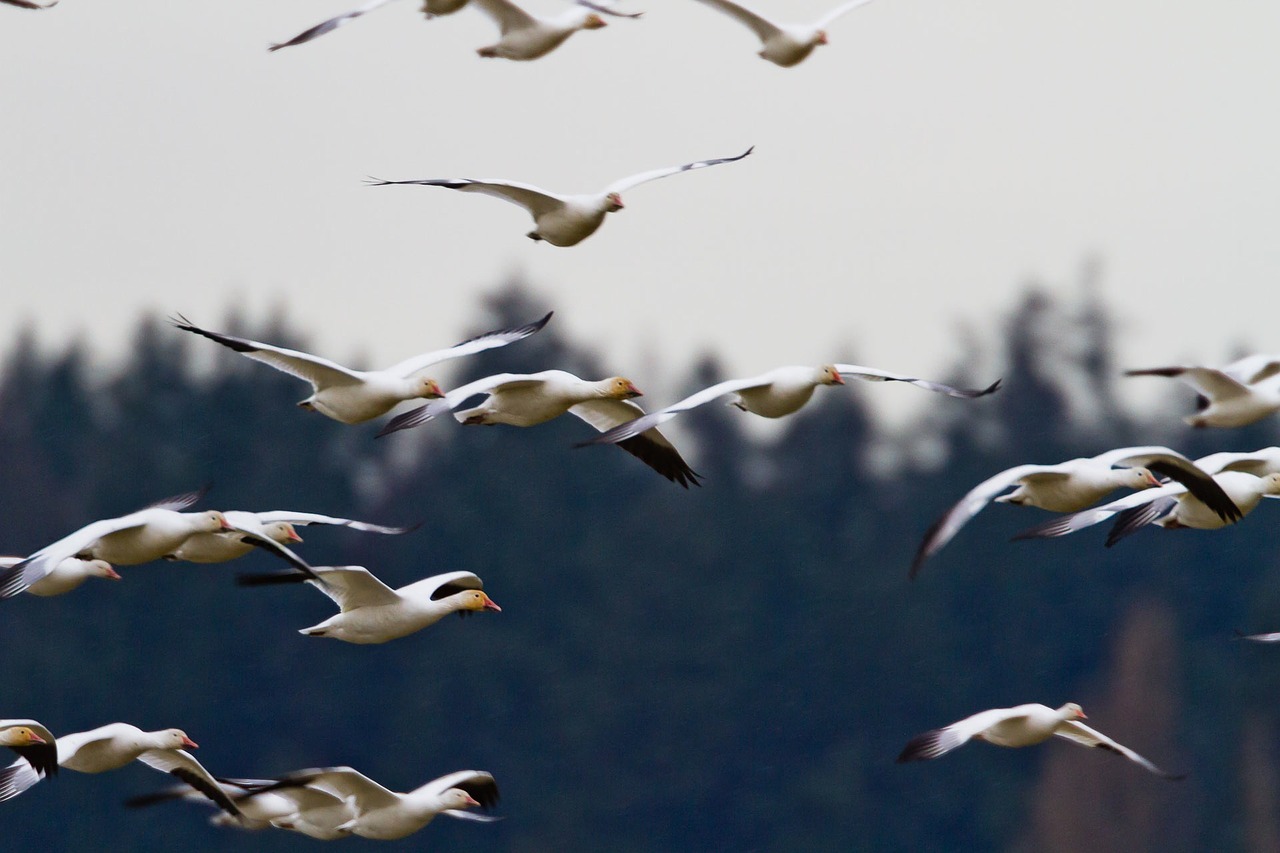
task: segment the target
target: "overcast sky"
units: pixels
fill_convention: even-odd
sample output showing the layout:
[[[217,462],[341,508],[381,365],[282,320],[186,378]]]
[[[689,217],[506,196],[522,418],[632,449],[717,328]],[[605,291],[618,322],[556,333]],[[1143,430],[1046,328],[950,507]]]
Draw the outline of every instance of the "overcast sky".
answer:
[[[279,306],[325,355],[387,363],[453,342],[477,321],[476,297],[516,272],[546,296],[561,329],[598,346],[642,387],[655,354],[669,374],[703,351],[720,353],[731,376],[838,358],[929,376],[958,356],[960,322],[988,333],[1030,279],[1074,297],[1086,257],[1103,259],[1102,298],[1122,319],[1124,364],[1145,367],[1193,357],[1218,362],[1240,341],[1274,351],[1280,304],[1280,112],[1280,3],[1170,3],[1165,0],[876,0],[830,26],[830,43],[792,70],[765,63],[749,30],[693,0],[625,0],[645,17],[580,34],[535,63],[479,59],[474,49],[495,40],[495,27],[474,8],[427,23],[410,0],[390,4],[312,43],[268,54],[265,48],[353,5],[346,0],[68,0],[44,13],[1,6],[0,271],[5,289],[0,335],[32,320],[48,345],[86,334],[97,352],[110,357],[142,312],[182,313],[216,329],[233,303],[255,319]],[[494,199],[423,187],[364,187],[363,178],[506,177],[561,191],[587,191],[645,169],[737,153],[754,143],[757,152],[743,161],[639,186],[586,242],[565,250],[524,238],[532,224],[522,210]],[[761,12],[816,19],[835,0],[752,0]],[[529,0],[536,12],[563,8],[557,0]]]

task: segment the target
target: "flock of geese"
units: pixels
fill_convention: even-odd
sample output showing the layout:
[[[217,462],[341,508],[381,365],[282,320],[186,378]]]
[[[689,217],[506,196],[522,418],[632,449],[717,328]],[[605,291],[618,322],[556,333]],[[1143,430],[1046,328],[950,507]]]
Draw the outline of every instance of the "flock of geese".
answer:
[[[590,380],[555,368],[528,374],[498,373],[447,391],[425,371],[446,361],[517,343],[546,327],[550,313],[526,325],[487,332],[450,347],[417,355],[382,370],[359,371],[317,355],[203,328],[176,314],[172,325],[309,383],[311,393],[296,404],[344,424],[361,424],[388,414],[405,402],[423,401],[386,421],[377,437],[415,428],[447,413],[463,425],[534,426],[571,413],[599,433],[577,445],[615,444],[682,488],[700,485],[699,476],[659,428],[682,413],[719,400],[759,417],[782,418],[802,409],[820,386],[846,385],[846,380],[904,383],[953,398],[977,399],[999,391],[1000,381],[972,390],[871,367],[840,363],[782,367],[751,377],[723,381],[647,413],[635,401],[643,392],[622,375]],[[394,590],[362,566],[313,566],[292,550],[301,540],[297,527],[334,524],[376,534],[401,535],[413,530],[302,511],[191,511],[205,494],[199,489],[115,518],[94,521],[26,556],[0,558],[0,598],[64,595],[94,577],[120,581],[116,568],[161,559],[208,563],[230,561],[259,548],[290,564],[282,571],[239,576],[242,585],[310,584],[332,599],[339,613],[299,633],[360,644],[381,644],[424,629],[452,613],[501,612],[473,572],[440,573]],[[61,769],[95,774],[137,761],[177,777],[182,784],[129,801],[138,806],[174,799],[206,800],[221,810],[214,822],[246,828],[278,827],[325,840],[355,834],[377,839],[402,839],[440,815],[488,822],[499,797],[496,782],[487,771],[464,770],[446,774],[407,793],[393,792],[349,767],[316,767],[258,779],[213,776],[189,753],[198,745],[180,728],[147,732],[122,721],[59,737],[34,719],[0,720],[0,742],[18,755],[0,774],[0,801],[12,799]],[[1143,527],[1217,529],[1239,521],[1267,497],[1280,497],[1280,446],[1249,452],[1219,452],[1194,461],[1167,447],[1138,445],[1053,464],[1024,464],[996,473],[967,492],[927,531],[910,568],[911,577],[990,502],[1039,507],[1062,515],[1020,533],[1018,538],[1060,537],[1115,518],[1107,546]],[[744,159],[753,148],[736,155],[646,171],[614,182],[596,194],[565,196],[513,181],[468,179],[370,180],[372,185],[413,184],[492,196],[525,207],[535,224],[529,238],[568,248],[594,234],[608,213],[623,209],[621,193],[648,181]],[[1011,748],[1033,745],[1055,737],[1113,752],[1164,778],[1177,779],[1140,755],[1080,722],[1086,715],[1075,702],[1054,709],[1037,703],[987,710],[911,739],[898,757],[900,762],[937,758],[973,739]],[[1128,375],[1177,378],[1198,392],[1198,411],[1185,420],[1197,427],[1239,427],[1280,411],[1280,356],[1257,354],[1221,368],[1190,365],[1128,371]],[[635,20],[642,13],[618,11],[616,0],[579,0],[556,17],[536,17],[508,0],[424,0],[420,11],[429,19],[471,7],[491,17],[501,33],[498,43],[477,49],[480,56],[525,61],[544,56],[578,31],[605,27],[605,17]],[[695,0],[744,24],[761,40],[760,57],[783,67],[794,66],[827,41],[826,26],[869,0],[846,2],[812,25],[777,24],[731,0]],[[273,51],[309,42],[393,1],[374,0],[269,47]],[[52,8],[58,1],[0,0],[5,5],[34,10]],[[1132,489],[1125,497],[1097,505],[1115,489]],[[1257,634],[1249,638],[1273,643],[1280,634]]]

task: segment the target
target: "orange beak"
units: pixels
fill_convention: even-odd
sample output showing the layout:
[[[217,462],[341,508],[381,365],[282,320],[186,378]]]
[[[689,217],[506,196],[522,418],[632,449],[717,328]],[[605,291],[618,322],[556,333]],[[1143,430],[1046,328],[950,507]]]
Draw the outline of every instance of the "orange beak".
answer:
[[[188,748],[194,749],[198,748],[198,744],[192,740],[188,737],[184,736],[182,741],[183,745]]]
[[[643,392],[638,389],[634,384],[628,382],[628,390],[632,396],[643,396]]]
[[[833,384],[844,385],[846,383],[842,375],[838,372],[833,372]]]
[[[295,530],[291,528],[289,534],[288,541],[293,542],[299,542],[299,543],[304,541],[302,537]]]
[[[501,612],[501,608],[491,599],[486,595],[484,598],[484,602],[483,609],[497,612]]]

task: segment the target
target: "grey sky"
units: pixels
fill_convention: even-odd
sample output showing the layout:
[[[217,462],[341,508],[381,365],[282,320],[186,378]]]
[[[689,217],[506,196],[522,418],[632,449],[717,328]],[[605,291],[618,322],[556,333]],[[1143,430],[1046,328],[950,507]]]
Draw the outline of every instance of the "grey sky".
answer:
[[[47,344],[85,333],[97,352],[110,355],[141,312],[179,312],[216,329],[233,302],[255,318],[280,305],[325,355],[387,362],[453,342],[476,317],[475,297],[515,271],[546,295],[562,329],[606,350],[613,368],[643,384],[650,354],[676,374],[696,352],[718,351],[734,375],[839,357],[928,376],[958,355],[957,320],[985,331],[1030,278],[1074,292],[1084,257],[1104,259],[1103,298],[1122,318],[1124,363],[1141,367],[1185,358],[1222,359],[1238,341],[1274,350],[1280,262],[1280,125],[1275,104],[1280,74],[1280,5],[1257,2],[878,0],[833,24],[830,43],[793,70],[759,60],[754,36],[732,20],[691,0],[627,0],[646,17],[578,35],[533,64],[479,59],[473,49],[495,40],[494,26],[474,9],[425,23],[411,0],[391,4],[313,43],[269,54],[264,48],[349,7],[350,0],[222,0],[212,2],[66,0],[47,13],[0,7],[0,52],[7,70],[0,92],[0,270],[7,289],[0,334],[33,319]],[[499,177],[564,191],[590,190],[643,169],[738,153],[753,143],[757,153],[743,161],[634,188],[597,234],[570,250],[529,242],[524,212],[493,199],[419,187],[365,188],[362,178]],[[836,0],[752,0],[761,12],[814,19]],[[562,3],[530,0],[532,9],[552,12]]]

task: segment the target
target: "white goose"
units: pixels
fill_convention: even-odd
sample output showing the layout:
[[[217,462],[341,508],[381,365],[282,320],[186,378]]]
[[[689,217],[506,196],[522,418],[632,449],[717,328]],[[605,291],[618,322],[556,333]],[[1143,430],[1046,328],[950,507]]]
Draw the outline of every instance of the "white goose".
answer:
[[[1100,748],[1122,756],[1164,779],[1177,780],[1186,777],[1167,773],[1137,753],[1078,721],[1087,717],[1077,703],[1069,703],[1056,710],[1040,704],[1032,703],[1013,707],[983,711],[940,729],[928,731],[912,739],[897,758],[898,762],[933,759],[941,756],[974,739],[1005,747],[1023,747],[1039,744],[1055,736],[1086,746]]]
[[[16,777],[26,777],[30,772],[43,776],[56,774],[58,769],[57,745],[55,735],[38,721],[27,719],[0,720],[0,744],[14,751],[19,757],[12,765],[0,771],[0,803],[23,792],[11,781]],[[24,765],[26,769],[20,769],[17,765]]]
[[[357,371],[314,355],[203,329],[195,326],[179,315],[173,321],[177,328],[206,337],[245,355],[310,383],[314,393],[297,404],[301,408],[317,411],[335,420],[349,424],[361,423],[384,414],[403,401],[422,398],[429,399],[441,397],[443,393],[435,381],[416,374],[437,363],[512,343],[535,333],[545,326],[554,312],[550,312],[538,321],[518,327],[487,332],[449,348],[418,355],[380,371]]]
[[[302,541],[294,527],[318,524],[347,527],[367,532],[394,535],[410,532],[415,527],[393,527],[312,513],[285,511],[248,512],[231,510],[223,513],[232,530],[194,534],[184,541],[177,550],[164,558],[197,563],[217,563],[236,559],[250,552],[265,538],[284,546]]]
[[[45,597],[64,594],[77,588],[92,576],[113,580],[121,580],[120,576],[109,563],[96,559],[86,560],[70,557],[61,561],[45,576],[28,587],[25,591],[30,594]],[[8,569],[23,561],[24,557],[5,556],[0,558],[0,569]]]
[[[268,51],[275,51],[282,48],[306,43],[378,8],[392,2],[392,0],[372,0],[362,6],[329,19],[304,31],[298,35],[284,42],[272,44],[268,47]],[[459,10],[467,4],[468,0],[425,0],[420,11],[427,18],[451,14]]]
[[[533,374],[496,374],[451,390],[444,398],[393,418],[378,435],[383,436],[399,430],[415,427],[459,406],[475,395],[488,395],[479,406],[454,413],[456,420],[469,425],[504,424],[521,427],[535,426],[569,412],[603,432],[631,421],[645,413],[630,399],[643,394],[633,383],[622,377],[612,377],[596,381],[587,381],[565,371],[551,370]],[[698,476],[686,463],[672,444],[657,429],[651,428],[616,443],[663,476],[687,488],[689,484],[699,485]]]
[[[1168,529],[1189,528],[1205,530],[1219,529],[1231,523],[1221,518],[1182,484],[1174,482],[1146,492],[1130,495],[1097,507],[1062,516],[1017,534],[1016,539],[1045,538],[1067,535],[1119,516],[1105,543],[1109,547],[1142,527],[1152,524]],[[1253,511],[1263,499],[1280,497],[1280,473],[1271,473],[1261,477],[1239,470],[1226,470],[1212,477],[1238,508],[1242,517]]]
[[[324,791],[352,804],[357,816],[338,827],[343,831],[372,839],[393,840],[405,837],[421,829],[441,814],[457,818],[488,822],[498,818],[464,811],[474,807],[489,809],[496,805],[499,795],[494,777],[487,772],[471,770],[458,771],[431,781],[408,793],[394,793],[350,767],[330,767],[298,771],[283,777],[273,785],[263,788],[252,796],[303,786]]]
[[[201,792],[229,814],[239,815],[239,810],[211,774],[183,748],[197,748],[197,744],[178,728],[147,732],[129,724],[116,722],[85,732],[63,735],[57,739],[57,763],[63,768],[91,774],[115,770],[137,760],[153,768],[173,775]],[[46,775],[23,762],[9,767],[4,774],[16,768],[17,772],[0,784],[11,784],[16,790],[9,796],[16,796],[39,782]]]
[[[1093,457],[1072,459],[1053,465],[1021,465],[1004,470],[978,484],[940,517],[926,533],[911,566],[910,575],[914,579],[925,561],[948,543],[964,525],[992,501],[1040,508],[1055,512],[1072,512],[1083,509],[1118,488],[1157,489],[1162,485],[1152,472],[1173,478],[1199,496],[1224,523],[1238,521],[1243,511],[1233,503],[1230,493],[1203,469],[1181,454],[1163,446],[1141,446],[1114,449]],[[1018,486],[1011,493],[1000,494],[1012,486]]]
[[[730,0],[698,0],[704,4],[722,12],[750,28],[762,42],[762,50],[757,55],[782,67],[793,67],[808,57],[815,47],[829,43],[825,27],[838,18],[858,7],[866,4],[871,0],[851,0],[835,8],[813,24],[780,24],[772,22],[741,4]]]
[[[768,418],[779,418],[796,412],[810,400],[816,388],[825,385],[843,385],[847,377],[873,382],[900,381],[954,397],[973,398],[992,393],[1000,387],[999,380],[984,390],[958,389],[938,383],[872,368],[847,364],[829,364],[818,367],[800,366],[778,368],[752,378],[726,380],[699,391],[669,406],[654,411],[612,429],[582,444],[618,443],[664,423],[681,413],[729,395],[735,395],[731,404],[742,410]]]
[[[458,571],[429,577],[396,589],[390,588],[362,567],[356,566],[312,567],[316,577],[308,577],[303,571],[239,576],[239,583],[248,586],[283,583],[308,582],[326,594],[340,609],[339,613],[325,621],[298,632],[309,636],[330,637],[356,644],[377,644],[408,635],[436,623],[451,613],[466,615],[470,612],[487,610],[500,612],[501,608],[484,593],[482,581],[472,572]]]
[[[95,559],[118,565],[133,565],[159,559],[172,552],[194,533],[232,529],[221,512],[213,511],[185,513],[154,506],[121,517],[96,521],[43,548],[17,563],[0,571],[0,598],[9,598],[22,592],[53,573],[67,558]]]
[[[636,19],[641,13],[624,14],[612,10],[613,2],[576,0],[577,8],[567,9],[559,15],[546,18],[532,15],[509,0],[471,0],[471,5],[490,16],[501,31],[498,43],[477,49],[478,56],[489,58],[502,58],[518,61],[528,61],[542,57],[556,48],[579,30],[594,30],[607,26],[600,14]]]
[[[700,161],[648,171],[615,181],[601,192],[575,195],[559,195],[528,184],[493,179],[428,179],[392,181],[370,178],[368,183],[373,186],[400,185],[434,186],[496,197],[525,208],[534,220],[535,229],[525,235],[535,241],[545,241],[554,246],[567,247],[575,245],[591,235],[601,226],[606,215],[624,208],[620,194],[640,184],[688,171],[740,160],[752,153],[753,146],[740,155]]]
[[[1280,356],[1257,354],[1239,360],[1221,369],[1198,366],[1175,366],[1125,371],[1125,376],[1159,376],[1176,378],[1191,386],[1198,394],[1197,413],[1183,418],[1192,427],[1212,427],[1229,428],[1247,426],[1280,410]]]

